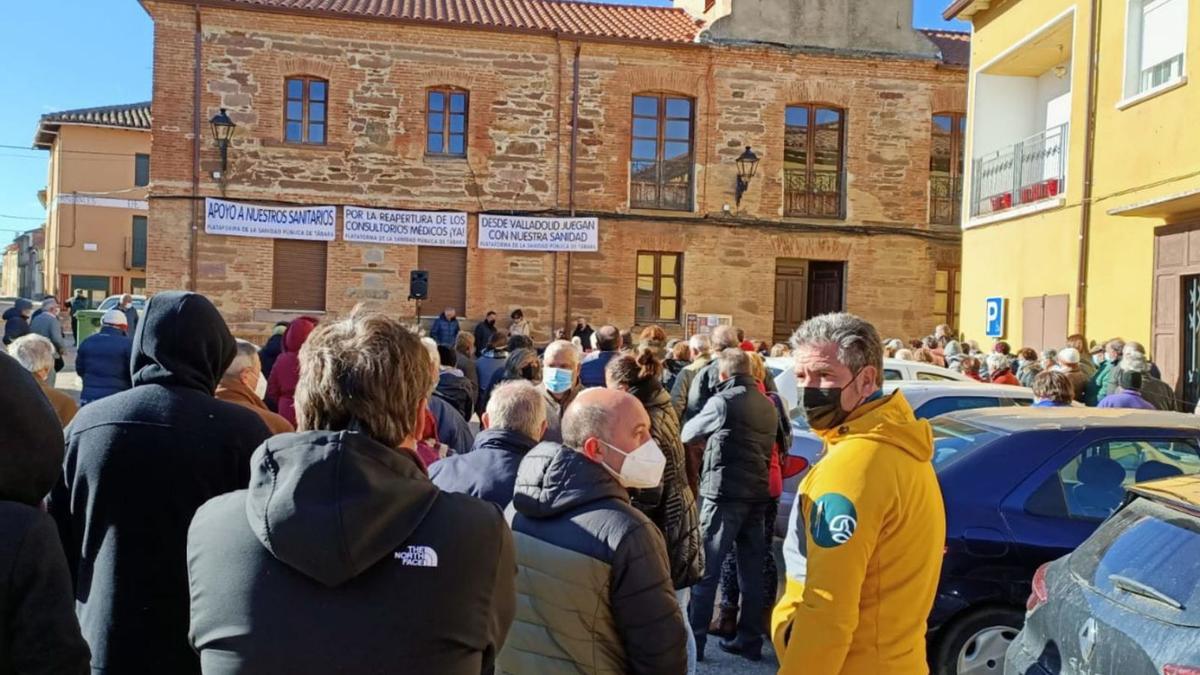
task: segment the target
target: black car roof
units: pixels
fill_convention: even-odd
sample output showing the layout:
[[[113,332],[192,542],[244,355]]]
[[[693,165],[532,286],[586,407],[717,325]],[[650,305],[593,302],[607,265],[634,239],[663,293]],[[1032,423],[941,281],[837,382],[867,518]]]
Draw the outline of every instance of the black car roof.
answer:
[[[1154,428],[1186,430],[1192,432],[1200,432],[1200,416],[1180,413],[1125,409],[1106,409],[1071,407],[1024,408],[1014,406],[965,410],[946,414],[940,417],[1001,432],[1012,433],[1035,430],[1080,430],[1090,428]]]

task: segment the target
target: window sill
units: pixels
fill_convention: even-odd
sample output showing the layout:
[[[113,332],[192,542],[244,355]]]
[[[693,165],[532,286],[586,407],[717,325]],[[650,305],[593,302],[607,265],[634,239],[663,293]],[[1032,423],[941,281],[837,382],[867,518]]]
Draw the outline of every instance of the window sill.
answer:
[[[1187,76],[1180,77],[1156,87],[1126,98],[1118,102],[1115,107],[1119,110],[1124,110],[1134,106],[1142,102],[1156,97],[1183,86],[1188,83]]]
[[[260,146],[267,148],[274,148],[296,150],[315,151],[342,152],[348,150],[347,146],[340,144],[324,144],[292,143],[268,138],[260,139]]]
[[[630,215],[639,215],[661,217],[674,217],[698,219],[703,218],[703,215],[691,210],[657,209],[630,207],[627,213]]]
[[[975,217],[966,221],[963,226],[964,230],[1000,222],[1016,219],[1062,207],[1065,203],[1065,198],[1060,196],[1020,206],[981,217]]]
[[[785,222],[801,224],[810,223],[823,225],[844,223],[846,220],[845,216],[840,215],[830,216],[817,216],[801,215],[785,214],[781,217]]]
[[[465,154],[460,155],[446,154],[425,153],[423,158],[427,161],[438,162],[466,162],[469,157]]]

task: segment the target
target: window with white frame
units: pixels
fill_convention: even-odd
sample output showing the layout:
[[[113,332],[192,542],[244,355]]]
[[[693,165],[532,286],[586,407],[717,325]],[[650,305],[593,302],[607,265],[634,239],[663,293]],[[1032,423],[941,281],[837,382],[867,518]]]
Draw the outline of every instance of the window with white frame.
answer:
[[[1187,32],[1187,12],[1188,0],[1128,0],[1125,96],[1130,97],[1167,85],[1180,79],[1184,73]]]

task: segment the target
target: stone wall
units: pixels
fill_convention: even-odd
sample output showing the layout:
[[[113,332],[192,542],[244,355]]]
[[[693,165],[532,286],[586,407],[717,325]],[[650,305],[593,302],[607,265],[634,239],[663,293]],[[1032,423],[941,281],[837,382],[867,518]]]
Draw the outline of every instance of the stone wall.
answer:
[[[201,120],[224,107],[239,126],[223,183],[211,178],[220,160],[202,124],[200,195],[265,203],[350,205],[423,210],[461,210],[470,213],[466,317],[523,306],[542,338],[580,312],[599,323],[632,324],[636,250],[684,251],[683,309],[732,313],[754,335],[770,334],[775,257],[847,260],[847,308],[879,321],[885,332],[909,334],[928,330],[935,260],[957,261],[958,233],[933,231],[928,223],[928,156],[932,113],[965,110],[966,73],[931,61],[821,55],[769,47],[581,42],[575,207],[600,218],[600,253],[572,254],[482,251],[475,247],[476,213],[564,212],[569,206],[572,68],[577,43],[546,36],[204,8],[202,12]],[[192,65],[193,9],[149,0],[146,4],[155,21],[154,140],[148,277],[151,291],[188,286],[192,262]],[[667,92],[695,97],[695,209],[689,213],[636,211],[628,203],[631,96],[640,92]],[[831,222],[783,217],[783,118],[787,103],[820,102],[846,108],[846,219]],[[204,235],[202,217],[196,232],[196,289],[213,297],[239,334],[262,335],[279,315],[271,311],[272,241]],[[339,211],[338,240],[328,246],[327,309],[336,315],[361,301],[409,317],[415,309],[407,299],[408,272],[416,266],[416,248],[343,243]],[[296,147],[282,143],[283,80],[290,75],[318,76],[330,80],[328,144]],[[460,160],[425,156],[424,91],[433,85],[469,89],[468,156]],[[740,207],[733,213],[734,159],[749,144],[763,159]]]

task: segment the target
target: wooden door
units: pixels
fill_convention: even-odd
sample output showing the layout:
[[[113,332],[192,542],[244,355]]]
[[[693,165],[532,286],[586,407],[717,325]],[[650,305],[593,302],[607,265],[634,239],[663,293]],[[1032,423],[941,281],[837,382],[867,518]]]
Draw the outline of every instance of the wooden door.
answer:
[[[1016,350],[1024,347],[1028,347],[1040,352],[1046,349],[1061,349],[1065,346],[1068,332],[1068,321],[1070,296],[1065,294],[1046,296],[1037,296],[1023,299],[1022,310],[1022,339],[1020,344],[1011,346]]]
[[[829,313],[843,312],[844,284],[845,263],[838,261],[810,261],[808,275],[807,318]]]
[[[773,335],[773,341],[787,343],[794,331],[806,317],[805,311],[807,300],[807,260],[780,258],[777,262],[775,282],[775,305]]]

